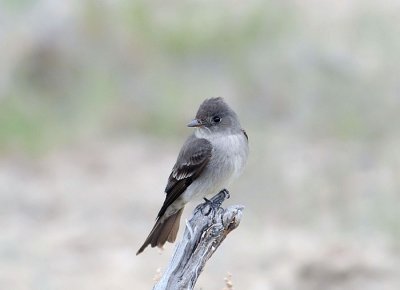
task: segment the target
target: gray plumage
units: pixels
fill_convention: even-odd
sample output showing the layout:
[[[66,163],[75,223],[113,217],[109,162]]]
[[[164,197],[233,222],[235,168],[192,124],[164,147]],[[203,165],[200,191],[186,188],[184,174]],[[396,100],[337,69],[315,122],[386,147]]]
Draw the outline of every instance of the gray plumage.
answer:
[[[166,198],[157,216],[156,223],[142,246],[137,253],[141,253],[148,245],[161,247],[167,242],[174,242],[178,231],[181,214],[186,203],[195,198],[200,198],[215,193],[229,185],[231,181],[242,173],[248,156],[248,140],[247,135],[241,127],[236,113],[226,104],[222,98],[212,98],[204,101],[200,106],[194,120],[187,126],[196,127],[195,131],[186,141],[182,147],[171,173],[165,190]]]

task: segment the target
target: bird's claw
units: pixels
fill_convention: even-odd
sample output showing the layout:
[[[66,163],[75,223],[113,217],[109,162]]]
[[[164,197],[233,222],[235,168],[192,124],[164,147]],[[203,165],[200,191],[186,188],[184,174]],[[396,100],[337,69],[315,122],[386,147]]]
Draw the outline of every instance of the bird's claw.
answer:
[[[213,202],[205,197],[202,199],[206,202],[204,203],[211,203]]]
[[[224,200],[229,198],[230,197],[229,192],[227,189],[223,189],[215,196],[210,200],[205,197],[203,198],[205,202],[204,203],[205,205],[209,205],[210,207],[210,211],[211,209],[215,211],[216,211],[222,208],[221,206]]]

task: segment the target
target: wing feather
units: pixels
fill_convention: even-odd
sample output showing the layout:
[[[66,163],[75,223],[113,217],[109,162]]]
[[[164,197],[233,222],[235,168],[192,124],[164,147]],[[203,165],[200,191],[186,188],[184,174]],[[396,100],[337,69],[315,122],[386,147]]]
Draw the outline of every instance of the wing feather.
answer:
[[[163,205],[158,214],[157,218],[160,218],[164,214],[166,210],[186,189],[202,172],[210,160],[212,153],[212,144],[207,140],[202,138],[198,138],[193,135],[191,135],[183,146],[179,154],[176,162],[169,177],[167,185],[165,189],[166,194],[166,198]]]

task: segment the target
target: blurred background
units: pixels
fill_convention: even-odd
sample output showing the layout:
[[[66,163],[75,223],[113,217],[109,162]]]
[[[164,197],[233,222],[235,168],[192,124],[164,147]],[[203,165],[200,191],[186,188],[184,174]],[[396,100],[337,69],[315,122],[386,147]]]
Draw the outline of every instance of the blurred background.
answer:
[[[156,214],[164,199],[163,189],[180,147],[191,130],[185,126],[205,98],[221,95],[237,111],[250,138],[251,154],[245,174],[230,188],[231,198],[226,204],[242,204],[246,207],[240,227],[229,236],[208,263],[197,285],[197,289],[223,289],[229,271],[235,289],[325,289],[400,289],[400,55],[399,2],[394,0],[305,1],[289,0],[210,1],[78,0],[1,0],[0,8],[0,289],[27,290],[100,289],[151,289],[154,277],[164,270],[174,248],[170,243],[163,252],[149,248],[140,256],[134,255],[152,227]],[[184,218],[191,214],[194,204],[185,209]]]

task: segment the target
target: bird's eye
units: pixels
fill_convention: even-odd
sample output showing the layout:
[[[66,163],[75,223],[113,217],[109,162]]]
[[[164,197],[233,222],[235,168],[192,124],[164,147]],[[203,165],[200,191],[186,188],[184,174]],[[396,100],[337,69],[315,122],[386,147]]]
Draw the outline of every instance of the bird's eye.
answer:
[[[213,116],[213,120],[215,123],[219,123],[221,120],[221,118],[217,116],[215,116],[214,118]]]

